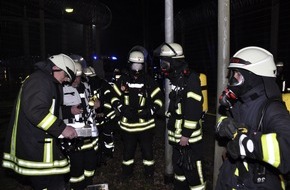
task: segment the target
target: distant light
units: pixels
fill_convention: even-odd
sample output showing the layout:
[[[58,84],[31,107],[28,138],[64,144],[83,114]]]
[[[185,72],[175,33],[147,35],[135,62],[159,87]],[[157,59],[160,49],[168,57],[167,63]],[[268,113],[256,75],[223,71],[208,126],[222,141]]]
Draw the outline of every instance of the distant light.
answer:
[[[72,13],[74,10],[75,9],[71,8],[67,7],[69,8],[65,8],[65,11],[68,13]]]
[[[117,57],[115,56],[111,56],[111,60],[117,60]]]
[[[98,59],[97,55],[93,55],[93,59],[96,60]]]

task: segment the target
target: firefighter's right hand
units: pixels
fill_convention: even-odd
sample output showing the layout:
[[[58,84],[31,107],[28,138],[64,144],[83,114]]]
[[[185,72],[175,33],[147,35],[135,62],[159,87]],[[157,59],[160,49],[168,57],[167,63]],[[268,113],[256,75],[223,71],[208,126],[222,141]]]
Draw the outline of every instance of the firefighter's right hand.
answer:
[[[63,130],[62,135],[65,139],[66,138],[72,139],[77,137],[78,135],[75,129],[76,128],[74,128],[71,126],[65,126],[67,127]]]
[[[228,117],[222,117],[218,123],[217,122],[216,128],[216,132],[220,137],[224,137],[232,140],[236,137],[238,133],[247,133],[247,128],[244,124],[238,123],[232,118]]]
[[[71,106],[71,112],[74,116],[75,115],[83,113],[83,108],[79,105],[73,105],[75,106]]]

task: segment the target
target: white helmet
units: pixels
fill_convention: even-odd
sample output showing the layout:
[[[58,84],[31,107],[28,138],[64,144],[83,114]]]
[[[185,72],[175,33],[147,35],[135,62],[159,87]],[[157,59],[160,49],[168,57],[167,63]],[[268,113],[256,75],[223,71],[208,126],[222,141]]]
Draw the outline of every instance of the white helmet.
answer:
[[[69,58],[74,59],[72,60],[76,63],[80,63],[82,67],[87,67],[87,64],[85,59],[81,56],[76,54],[73,54],[69,56],[71,57]]]
[[[89,77],[93,77],[97,75],[96,74],[95,71],[93,67],[90,66],[85,68],[84,67],[83,72],[84,74]]]
[[[75,64],[73,60],[68,56],[64,54],[57,54],[59,55],[54,55],[48,58],[51,61],[58,67],[64,71],[67,74],[71,81],[75,78],[76,71],[75,66]]]
[[[130,51],[129,58],[129,62],[136,63],[144,63],[144,54],[142,52],[138,51],[132,51],[131,53]]]
[[[184,58],[183,52],[183,48],[179,44],[175,43],[166,43],[161,47],[160,52],[160,56],[163,57],[180,58]]]
[[[238,68],[242,69],[247,70],[259,76],[266,77],[276,77],[276,66],[272,54],[263,48],[252,46],[241,49],[236,53],[235,53],[231,59],[229,64],[228,69],[234,68]]]
[[[75,62],[76,74],[76,76],[81,76],[83,72],[82,66],[79,62]]]

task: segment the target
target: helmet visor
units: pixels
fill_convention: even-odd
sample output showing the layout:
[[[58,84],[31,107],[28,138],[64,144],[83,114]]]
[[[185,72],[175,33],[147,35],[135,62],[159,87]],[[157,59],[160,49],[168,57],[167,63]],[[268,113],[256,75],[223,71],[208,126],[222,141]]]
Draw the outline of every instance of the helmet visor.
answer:
[[[240,71],[239,71],[236,69],[230,69],[228,75],[228,86],[238,86],[244,83],[244,78]]]

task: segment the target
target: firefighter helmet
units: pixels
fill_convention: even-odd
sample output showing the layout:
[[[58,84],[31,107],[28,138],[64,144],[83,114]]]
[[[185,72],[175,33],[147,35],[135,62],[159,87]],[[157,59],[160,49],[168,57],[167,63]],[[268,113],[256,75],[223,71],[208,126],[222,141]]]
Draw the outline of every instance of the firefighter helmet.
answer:
[[[81,76],[83,72],[82,66],[79,62],[75,62],[76,72],[76,76]]]
[[[254,46],[249,46],[251,47],[247,47],[240,50],[236,53],[234,55],[231,59],[229,64],[228,69],[243,69],[251,72],[259,76],[266,77],[276,77],[276,66],[272,54],[266,50],[262,48]]]
[[[51,61],[58,67],[64,71],[68,76],[71,81],[73,81],[75,77],[76,71],[75,64],[73,60],[68,56],[64,54],[57,54],[59,55],[54,55],[48,58]]]
[[[160,52],[160,56],[163,57],[180,58],[184,58],[183,49],[180,44],[174,43],[166,43],[161,47]]]
[[[80,63],[83,68],[87,67],[87,64],[85,59],[81,56],[76,54],[73,54],[69,56],[71,57],[69,58],[74,59],[72,60],[76,63]]]
[[[129,59],[128,61],[132,63],[144,63],[144,54],[142,52],[138,51],[132,51],[132,53],[131,51],[129,55]]]

